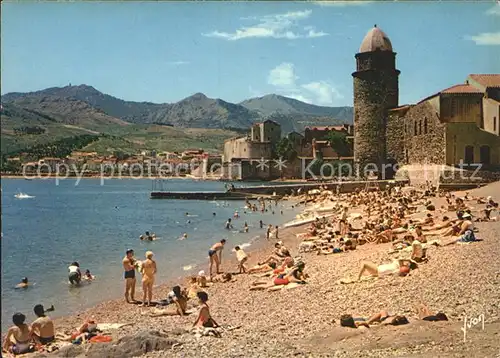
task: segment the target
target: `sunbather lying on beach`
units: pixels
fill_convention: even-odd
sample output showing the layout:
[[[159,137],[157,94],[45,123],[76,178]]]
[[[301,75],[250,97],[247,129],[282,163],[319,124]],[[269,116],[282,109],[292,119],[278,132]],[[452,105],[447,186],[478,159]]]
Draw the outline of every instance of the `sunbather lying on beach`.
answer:
[[[435,314],[430,311],[424,304],[420,304],[416,306],[417,316],[418,314],[419,319],[429,321],[447,321],[448,319],[446,315],[442,312],[439,312]]]
[[[369,276],[380,277],[389,275],[398,274],[401,276],[406,276],[410,271],[410,266],[411,262],[408,260],[404,260],[400,259],[399,260],[395,260],[391,263],[387,264],[377,265],[371,262],[363,262],[357,280],[360,281],[362,276],[365,272],[368,272]]]
[[[70,335],[66,336],[62,336],[58,335],[57,338],[64,341],[68,341],[76,343],[83,343],[95,336],[100,332],[97,327],[97,325],[94,319],[90,318],[83,323],[77,330]]]
[[[175,286],[172,291],[174,293],[173,297],[172,295],[167,296],[167,300],[175,304],[170,306],[165,309],[158,309],[156,308],[152,311],[141,313],[142,314],[150,315],[151,317],[166,316],[173,316],[178,315],[182,316],[186,315],[187,303],[187,298],[184,294],[179,286]]]
[[[276,269],[277,266],[275,262],[268,263],[270,264],[257,265],[253,267],[248,269],[247,272],[248,274],[261,273],[267,272]]]
[[[232,276],[231,273],[222,273],[224,274],[219,274],[213,277],[212,278],[211,282],[215,283],[216,282],[223,283],[228,282],[232,280]]]
[[[375,314],[369,318],[358,317],[354,317],[351,315],[344,315],[340,317],[340,322],[342,327],[357,328],[361,326],[369,327],[371,324],[376,323],[387,325],[400,325],[409,323],[405,316],[397,315],[391,315],[386,311],[384,310]]]
[[[287,273],[280,274],[278,277],[274,278],[271,283],[267,282],[256,282],[252,284],[254,286],[249,289],[252,290],[261,290],[273,287],[274,286],[287,285],[290,283],[298,283],[305,284],[306,275],[304,272],[305,264],[302,262],[297,262],[295,266]]]
[[[268,263],[274,262],[278,264],[282,262],[286,257],[290,257],[290,254],[288,250],[284,251],[283,251],[281,246],[280,243],[276,243],[272,254],[264,261],[259,263],[259,265],[262,265]]]

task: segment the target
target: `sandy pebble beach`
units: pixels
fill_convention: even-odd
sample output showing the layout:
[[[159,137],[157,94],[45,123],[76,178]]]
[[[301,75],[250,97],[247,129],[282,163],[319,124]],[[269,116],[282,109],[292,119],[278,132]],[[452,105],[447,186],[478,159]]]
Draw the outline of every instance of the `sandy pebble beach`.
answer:
[[[500,222],[475,223],[480,231],[475,235],[484,241],[461,245],[428,248],[429,261],[405,277],[395,276],[349,284],[339,284],[341,278],[356,278],[361,261],[388,262],[390,244],[365,244],[350,252],[324,256],[311,253],[300,254],[306,263],[305,271],[311,276],[306,284],[291,290],[271,291],[249,291],[249,287],[257,278],[252,275],[235,275],[233,282],[215,284],[207,289],[211,314],[217,322],[224,326],[240,327],[223,333],[221,338],[207,337],[198,338],[188,331],[195,319],[195,315],[151,318],[140,314],[150,309],[116,300],[105,302],[80,314],[55,320],[57,332],[71,332],[82,323],[85,318],[92,316],[100,323],[133,323],[113,332],[114,339],[129,336],[144,330],[162,331],[180,343],[167,351],[148,352],[144,357],[198,357],[202,356],[229,357],[281,357],[285,356],[338,357],[470,357],[500,357],[500,265],[498,261],[500,254]],[[400,326],[379,326],[355,329],[340,327],[339,318],[343,313],[366,317],[383,309],[408,317],[410,324]],[[414,307],[421,302],[435,312],[442,311],[450,318],[448,322],[426,322],[417,320]],[[280,238],[296,257],[300,241],[295,234],[304,232],[305,226],[280,230]],[[474,195],[493,195],[498,200],[500,181],[470,193]],[[484,315],[484,331],[480,324],[468,329],[465,343],[463,329],[465,316],[469,319]],[[226,249],[222,269],[232,272],[237,271],[234,255]],[[269,254],[272,242],[268,246],[250,254],[250,267]],[[170,284],[157,287],[153,295],[157,299],[164,298],[171,289]],[[143,297],[138,282],[136,298]]]

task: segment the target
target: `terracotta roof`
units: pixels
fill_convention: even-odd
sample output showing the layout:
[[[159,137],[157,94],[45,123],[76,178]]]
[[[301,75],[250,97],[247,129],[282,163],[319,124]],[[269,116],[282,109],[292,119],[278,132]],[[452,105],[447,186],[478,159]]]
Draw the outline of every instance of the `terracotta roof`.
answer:
[[[478,83],[486,87],[500,87],[500,74],[470,74],[469,78]]]
[[[340,126],[306,126],[305,129],[322,131],[327,130],[337,130],[335,131],[347,130],[347,126],[342,125]]]
[[[442,90],[441,93],[454,94],[463,93],[461,94],[478,93],[484,93],[481,90],[471,85],[467,84],[458,84],[460,85],[455,85],[446,89]]]

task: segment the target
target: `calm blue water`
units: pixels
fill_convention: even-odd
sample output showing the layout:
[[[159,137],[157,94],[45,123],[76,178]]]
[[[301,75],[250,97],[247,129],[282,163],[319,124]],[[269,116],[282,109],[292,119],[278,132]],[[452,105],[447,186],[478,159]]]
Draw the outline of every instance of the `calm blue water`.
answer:
[[[287,203],[283,209],[284,215],[268,213],[243,213],[244,201],[220,203],[204,201],[152,200],[148,198],[152,187],[151,180],[106,180],[102,186],[99,179],[84,179],[75,187],[76,180],[61,180],[57,186],[53,179],[43,180],[3,179],[2,183],[2,330],[11,323],[12,314],[17,311],[23,312],[29,319],[33,319],[32,307],[39,303],[57,306],[53,316],[63,315],[77,311],[107,299],[122,297],[123,285],[121,261],[127,248],[134,248],[137,258],[144,259],[145,250],[153,250],[159,267],[158,282],[163,282],[207,268],[207,252],[210,246],[222,238],[228,239],[228,247],[225,251],[226,256],[234,254],[229,251],[236,245],[253,242],[254,246],[259,242],[255,237],[266,233],[259,229],[259,220],[275,225],[293,219],[296,213]],[[165,190],[189,191],[200,190],[224,190],[224,183],[181,180],[172,180],[163,186]],[[71,288],[67,281],[68,265],[73,261],[78,261],[83,270],[88,269],[99,278],[94,283]],[[251,226],[248,234],[223,230],[224,222],[238,209],[242,218],[234,220],[235,229],[242,229],[245,221]],[[12,288],[25,276],[36,285],[26,290],[16,290]],[[142,242],[137,238],[146,231],[155,232],[160,239],[154,242]],[[13,196],[20,191],[36,197],[30,199],[18,199]],[[177,241],[185,231],[189,235],[187,240]],[[194,267],[190,270],[183,269],[190,265]],[[186,211],[192,216],[186,218]]]

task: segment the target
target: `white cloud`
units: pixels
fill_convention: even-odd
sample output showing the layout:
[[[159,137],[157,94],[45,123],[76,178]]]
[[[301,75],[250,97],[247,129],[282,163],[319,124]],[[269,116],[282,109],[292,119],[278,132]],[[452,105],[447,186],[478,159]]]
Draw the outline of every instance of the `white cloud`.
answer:
[[[500,32],[495,32],[497,33],[481,33],[475,36],[466,36],[466,39],[474,41],[477,45],[500,45]]]
[[[298,78],[295,74],[294,65],[290,63],[282,63],[270,71],[268,78],[268,83],[274,86],[284,88],[286,87],[291,88],[295,87],[295,83]]]
[[[170,61],[166,63],[169,65],[175,66],[186,65],[190,63],[191,62],[185,61]]]
[[[489,15],[495,15],[500,16],[500,4],[496,4],[498,5],[495,5],[490,9],[486,12]]]
[[[313,104],[330,106],[335,104],[338,99],[342,99],[343,97],[337,89],[329,82],[321,80],[303,84],[297,83],[299,79],[295,72],[294,64],[285,62],[279,65],[270,71],[268,77],[268,84],[269,84],[275,87],[275,91],[282,95],[308,103]]]
[[[335,6],[339,7],[350,6],[358,6],[369,5],[367,4],[374,2],[372,1],[359,1],[353,0],[351,1],[313,1],[314,4],[321,6]]]
[[[302,88],[306,89],[315,100],[315,104],[326,105],[332,105],[338,99],[342,99],[343,97],[333,85],[325,81],[316,81],[318,82],[313,82],[303,85],[302,84]]]
[[[322,31],[317,31],[311,26],[307,26],[306,32],[300,31],[297,23],[302,20],[309,18],[313,10],[306,10],[301,11],[289,12],[282,14],[267,15],[259,18],[255,17],[251,17],[243,18],[243,20],[249,20],[258,21],[256,25],[245,27],[241,27],[233,32],[213,31],[209,33],[202,34],[203,36],[219,38],[232,41],[250,38],[272,38],[293,40],[303,38],[315,38],[329,35]]]

